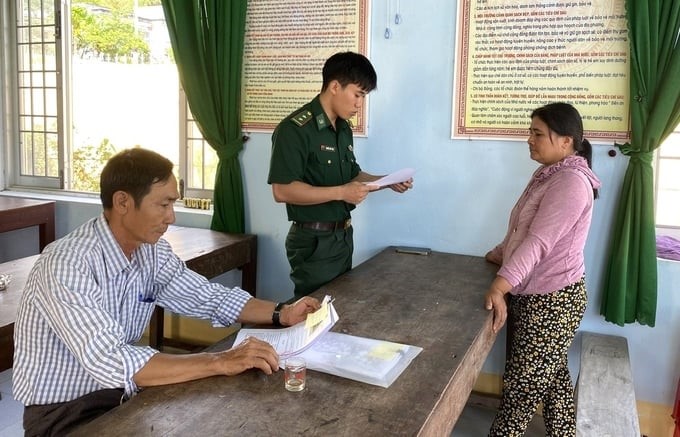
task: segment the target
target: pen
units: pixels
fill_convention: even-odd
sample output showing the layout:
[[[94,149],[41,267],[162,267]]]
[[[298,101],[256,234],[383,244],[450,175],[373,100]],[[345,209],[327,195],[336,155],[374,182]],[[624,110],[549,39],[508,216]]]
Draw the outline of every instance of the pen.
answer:
[[[141,293],[140,292],[138,296],[139,302],[148,303],[150,303],[155,302],[155,298],[152,296],[146,296]]]

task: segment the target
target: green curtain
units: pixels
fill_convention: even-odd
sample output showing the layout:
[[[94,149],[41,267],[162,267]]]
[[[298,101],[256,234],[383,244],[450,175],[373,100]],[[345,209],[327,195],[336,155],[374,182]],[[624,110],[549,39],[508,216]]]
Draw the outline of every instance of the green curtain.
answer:
[[[214,212],[211,225],[213,230],[241,233],[245,230],[243,187],[239,155],[243,147],[240,116],[241,104],[241,79],[247,0],[162,0],[163,7],[181,83],[185,91],[190,109],[204,138],[216,151],[219,159],[214,190]]]
[[[678,41],[680,18],[680,0],[626,0],[626,9],[630,46],[630,80],[631,142],[620,146],[621,152],[630,157],[615,218],[609,264],[606,272],[601,312],[607,321],[622,325],[636,321],[644,325],[655,326],[657,295],[657,272],[654,204],[654,189],[652,164],[653,152],[680,122],[680,48]]]

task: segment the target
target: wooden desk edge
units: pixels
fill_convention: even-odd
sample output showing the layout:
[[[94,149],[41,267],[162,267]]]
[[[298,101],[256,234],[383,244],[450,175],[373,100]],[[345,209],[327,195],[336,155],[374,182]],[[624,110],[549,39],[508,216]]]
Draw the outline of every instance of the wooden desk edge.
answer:
[[[19,199],[20,204],[11,209],[4,209],[0,210],[0,216],[8,217],[10,221],[15,219],[22,223],[18,226],[0,226],[0,232],[5,232],[22,229],[35,226],[39,227],[39,248],[40,252],[50,243],[55,240],[56,202],[51,200],[47,200],[43,201],[35,199],[26,199],[0,196],[0,202],[4,199]],[[21,204],[21,200],[29,201],[29,204]]]
[[[418,436],[433,436],[450,435],[465,405],[483,365],[485,360],[495,341],[497,334],[492,331],[493,315],[490,311],[483,326],[478,333],[471,348],[467,350],[458,369],[454,374],[444,390],[436,406],[432,411],[418,433]],[[480,300],[480,305],[484,304]]]

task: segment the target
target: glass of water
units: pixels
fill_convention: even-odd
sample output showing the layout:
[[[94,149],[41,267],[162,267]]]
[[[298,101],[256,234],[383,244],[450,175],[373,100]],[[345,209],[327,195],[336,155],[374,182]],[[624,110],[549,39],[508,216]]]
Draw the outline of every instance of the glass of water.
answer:
[[[303,357],[290,357],[285,362],[285,388],[289,391],[297,392],[304,390],[306,383],[306,363]]]

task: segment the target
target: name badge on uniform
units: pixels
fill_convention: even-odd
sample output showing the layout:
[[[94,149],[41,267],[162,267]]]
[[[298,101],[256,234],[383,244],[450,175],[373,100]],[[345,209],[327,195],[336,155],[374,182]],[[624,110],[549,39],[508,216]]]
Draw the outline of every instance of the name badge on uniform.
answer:
[[[335,147],[326,145],[321,145],[320,148],[321,151],[331,152],[335,152]]]

